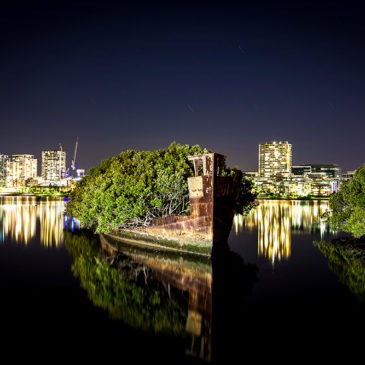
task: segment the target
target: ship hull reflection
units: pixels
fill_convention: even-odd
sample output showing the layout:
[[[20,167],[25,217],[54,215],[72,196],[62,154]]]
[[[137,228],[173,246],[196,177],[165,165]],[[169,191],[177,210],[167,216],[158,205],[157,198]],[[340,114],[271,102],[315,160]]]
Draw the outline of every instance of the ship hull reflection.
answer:
[[[237,296],[243,298],[251,289],[252,285],[257,279],[257,269],[255,265],[247,265],[240,256],[230,251],[227,243],[216,243],[213,247],[213,258],[184,255],[138,248],[102,235],[93,238],[99,247],[85,256],[85,250],[90,250],[90,243],[86,240],[83,248],[80,244],[80,234],[66,233],[66,247],[74,257],[73,273],[81,279],[81,286],[89,292],[89,297],[95,305],[108,310],[112,318],[121,320],[138,329],[158,334],[163,333],[185,340],[185,356],[209,362],[220,357],[219,343],[213,338],[219,338],[223,331],[213,331],[213,312],[220,313],[220,304],[232,282],[244,288],[244,296],[241,290],[236,290]],[[213,296],[213,272],[217,279],[215,294]],[[158,307],[153,305],[151,299],[155,295],[158,299]],[[104,280],[102,273],[106,264],[109,268]],[[135,301],[141,288],[144,294]],[[228,275],[230,284],[222,283]],[[217,346],[216,350],[211,349],[213,341]],[[117,277],[113,283],[108,278]],[[219,313],[217,323],[222,318]],[[128,286],[120,283],[129,282]],[[80,266],[80,262],[87,263]],[[216,304],[212,303],[215,297]],[[130,295],[134,297],[125,299]]]
[[[211,341],[212,303],[212,268],[210,259],[203,257],[198,262],[196,257],[192,258],[185,256],[174,254],[159,253],[143,249],[137,249],[134,247],[115,241],[110,242],[110,238],[106,239],[102,234],[100,237],[101,248],[110,254],[118,252],[131,258],[135,261],[147,266],[152,272],[153,279],[163,283],[169,292],[171,286],[180,290],[188,293],[188,310],[185,327],[186,331],[191,337],[191,346],[185,350],[188,356],[197,357],[207,361],[211,361]]]

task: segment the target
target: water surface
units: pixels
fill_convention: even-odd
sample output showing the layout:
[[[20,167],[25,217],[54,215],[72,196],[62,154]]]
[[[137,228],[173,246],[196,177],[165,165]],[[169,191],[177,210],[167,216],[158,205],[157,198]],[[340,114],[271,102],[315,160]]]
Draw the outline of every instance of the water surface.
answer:
[[[328,209],[328,201],[259,201],[259,205],[247,217],[236,216],[228,243],[215,246],[211,260],[139,250],[125,246],[118,255],[110,251],[98,238],[77,229],[77,225],[64,216],[65,200],[60,198],[2,197],[0,203],[0,278],[3,345],[5,349],[21,347],[28,356],[38,358],[48,352],[52,353],[53,358],[77,356],[86,361],[98,358],[107,361],[114,359],[138,361],[201,362],[223,362],[234,356],[244,362],[253,356],[256,361],[292,361],[308,356],[331,358],[343,352],[350,356],[356,353],[358,336],[356,330],[364,324],[364,304],[359,299],[329,266],[328,260],[313,244],[313,240],[329,240],[337,234],[319,220],[320,214]]]

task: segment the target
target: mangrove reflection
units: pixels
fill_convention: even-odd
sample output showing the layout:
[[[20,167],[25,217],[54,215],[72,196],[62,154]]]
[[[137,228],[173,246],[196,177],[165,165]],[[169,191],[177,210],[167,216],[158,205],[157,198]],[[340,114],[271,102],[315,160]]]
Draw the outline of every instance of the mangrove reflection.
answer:
[[[196,356],[209,361],[211,352],[212,281],[212,270],[210,260],[205,258],[197,261],[178,255],[156,253],[129,247],[118,244],[118,251],[112,249],[110,243],[103,238],[84,232],[73,233],[65,231],[65,246],[74,258],[72,269],[74,275],[80,279],[81,287],[85,289],[94,305],[107,310],[111,318],[121,320],[132,327],[149,332],[171,335],[189,341],[186,345],[186,353],[191,356]]]
[[[80,279],[81,287],[87,291],[89,298],[94,305],[107,311],[111,319],[118,319],[132,327],[146,332],[167,334],[183,341],[186,355],[209,361],[212,359],[212,337],[217,337],[215,354],[218,358],[221,351],[226,351],[221,345],[231,337],[226,327],[235,322],[235,309],[242,308],[247,296],[251,294],[253,283],[258,280],[256,265],[245,264],[243,258],[229,250],[227,242],[214,245],[212,258],[158,252],[126,245],[109,237],[97,236],[85,231],[72,233],[65,231],[65,246],[74,259],[72,270],[75,276]],[[219,317],[216,328],[222,327],[221,318],[230,318],[230,322],[224,321],[222,331],[212,331],[212,320],[213,269],[215,277],[215,312]],[[220,310],[226,312],[222,316]]]
[[[328,260],[328,265],[331,270],[338,278],[340,282],[348,287],[351,293],[355,295],[359,300],[364,301],[365,299],[365,241],[363,240],[348,237],[343,239],[335,239],[330,242],[322,241],[313,243],[325,256]]]
[[[63,199],[42,198],[38,198],[34,196],[5,196],[0,198],[0,215],[1,239],[4,244],[8,238],[15,243],[21,242],[27,245],[37,234],[37,230],[39,229],[41,244],[47,247],[52,246],[60,246],[63,242],[64,216],[64,209],[65,205]]]
[[[268,258],[273,265],[279,261],[286,260],[290,257],[291,251],[291,234],[310,233],[320,231],[321,236],[329,232],[329,228],[324,222],[320,220],[321,215],[329,209],[328,201],[314,200],[315,201],[286,200],[258,200],[259,205],[250,211],[246,216],[236,215],[234,221],[234,228],[236,235],[240,232],[247,230],[252,231],[257,229],[258,235],[258,256]]]

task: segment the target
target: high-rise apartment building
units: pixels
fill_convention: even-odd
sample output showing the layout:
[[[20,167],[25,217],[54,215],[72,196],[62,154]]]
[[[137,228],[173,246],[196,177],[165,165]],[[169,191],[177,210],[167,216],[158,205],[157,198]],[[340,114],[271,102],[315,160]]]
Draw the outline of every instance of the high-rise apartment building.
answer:
[[[291,172],[292,158],[292,145],[287,142],[288,141],[283,142],[279,141],[280,142],[272,142],[259,143],[259,176],[262,177],[269,178],[282,176],[283,177],[289,177]]]
[[[54,182],[59,180],[65,177],[66,167],[66,152],[59,150],[49,150],[45,151],[42,151],[42,170],[41,174],[44,181],[47,182]]]
[[[36,178],[37,176],[37,160],[34,155],[26,154],[19,154],[17,155],[12,155],[10,161],[8,175],[7,180],[11,182],[15,181],[20,180],[26,181],[27,179]]]
[[[4,154],[0,154],[0,187],[2,187],[6,186],[6,182],[9,175],[10,164],[10,160],[9,156]]]

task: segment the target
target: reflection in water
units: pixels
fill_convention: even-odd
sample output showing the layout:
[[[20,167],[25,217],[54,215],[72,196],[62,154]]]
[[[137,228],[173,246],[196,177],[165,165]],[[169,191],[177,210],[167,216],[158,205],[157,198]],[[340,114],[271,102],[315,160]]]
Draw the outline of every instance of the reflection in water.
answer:
[[[17,243],[21,242],[27,245],[37,234],[37,222],[39,221],[40,240],[42,245],[47,247],[52,246],[57,247],[63,243],[64,215],[64,210],[65,204],[63,199],[45,198],[38,198],[34,196],[5,196],[0,198],[0,214],[1,240],[3,244],[8,239]]]
[[[183,339],[190,336],[190,344],[186,350],[186,354],[210,361],[211,353],[212,276],[211,264],[209,258],[201,258],[196,261],[176,254],[159,254],[118,244],[118,251],[113,250],[109,242],[103,237],[94,236],[85,232],[78,234],[65,231],[65,242],[67,250],[71,253],[74,259],[72,270],[75,276],[80,278],[81,286],[88,292],[89,298],[96,306],[106,309],[112,319],[119,319],[133,327],[147,332],[168,334]]]
[[[338,239],[331,242],[322,241],[320,242],[315,242],[314,244],[327,258],[329,267],[335,274],[338,278],[340,282],[348,287],[351,293],[353,293],[360,301],[365,301],[365,242],[358,239],[354,239],[347,241],[345,238],[344,240]]]
[[[214,336],[219,339],[215,342],[216,354],[226,352],[221,335],[227,340],[230,334],[224,326],[234,322],[234,318],[229,322],[223,322],[223,331],[214,331],[212,326],[213,306],[212,300],[213,270],[210,258],[175,254],[164,254],[153,251],[142,250],[118,244],[119,252],[111,250],[107,242],[100,242],[99,238],[86,233],[72,233],[63,228],[75,228],[78,224],[64,215],[65,200],[34,197],[0,197],[0,225],[2,242],[9,246],[12,242],[21,245],[28,245],[25,251],[31,250],[39,240],[44,247],[48,247],[61,245],[64,239],[66,248],[73,257],[72,272],[80,279],[81,287],[86,290],[92,303],[108,312],[110,318],[120,320],[134,328],[155,334],[163,334],[163,337],[156,336],[156,340],[172,338],[173,350],[172,359],[187,356],[209,361],[214,357],[212,349]],[[219,254],[214,259],[219,284],[215,291],[216,300],[220,301],[223,307],[216,307],[225,314],[219,318],[227,318],[227,306],[241,306],[243,296],[252,283],[252,267],[244,264],[242,258],[230,251],[227,244],[220,246]],[[130,333],[122,326],[121,333]],[[231,317],[236,314],[232,310]]]
[[[213,246],[212,256],[213,276],[214,274],[213,287],[213,322],[214,326],[213,345],[213,358],[217,363],[221,364],[237,363],[237,358],[244,356],[245,352],[250,350],[247,345],[247,335],[249,339],[253,338],[250,329],[249,320],[253,319],[252,312],[247,310],[249,301],[253,291],[254,284],[259,281],[258,272],[258,267],[253,264],[246,263],[243,258],[236,253],[230,250],[228,244],[220,243]],[[262,346],[267,347],[267,344],[259,341]]]
[[[80,279],[81,287],[85,289],[94,305],[107,310],[111,318],[120,320],[135,328],[148,332],[166,334],[182,340],[185,345],[185,355],[208,361],[212,360],[212,301],[213,287],[212,261],[207,257],[188,256],[175,253],[164,253],[140,249],[120,242],[114,242],[109,238],[96,236],[86,232],[73,233],[65,231],[65,246],[72,255],[74,260],[72,267],[73,274]],[[255,265],[246,265],[242,258],[229,250],[227,243],[217,244],[213,259],[219,283],[216,287],[215,298],[224,305],[223,310],[226,314],[226,306],[242,306],[242,299],[251,291],[253,282],[257,281],[257,269]],[[216,335],[218,339],[216,353],[218,358],[222,352],[227,353],[226,348],[219,344],[223,341],[218,337],[225,331],[226,335],[225,328]],[[235,300],[233,305],[229,299]]]
[[[44,246],[59,246],[63,241],[64,217],[64,203],[59,201],[40,201],[39,210],[40,217],[41,235],[40,239]]]
[[[118,244],[119,251],[117,253],[103,237],[99,238],[86,233],[76,234],[65,232],[65,241],[66,247],[74,258],[72,269],[75,276],[80,278],[81,285],[88,293],[90,299],[94,304],[107,310],[111,318],[119,319],[133,327],[147,332],[168,334],[184,340],[191,338],[186,348],[186,354],[210,361],[211,357],[212,285],[212,270],[210,260],[203,258],[197,261],[175,254],[159,254]]]
[[[2,240],[4,242],[6,238],[10,238],[13,242],[23,242],[27,245],[33,236],[34,237],[36,230],[36,224],[37,216],[36,201],[30,197],[25,197],[21,200],[17,197],[2,197],[0,206],[1,212]]]
[[[247,230],[252,231],[257,228],[258,234],[258,255],[269,259],[273,265],[278,261],[286,260],[290,257],[291,249],[291,235],[294,234],[315,232],[319,230],[322,236],[330,230],[324,222],[320,220],[320,217],[329,207],[328,201],[311,201],[289,200],[259,200],[259,205],[250,211],[247,216],[236,215],[234,221],[234,228],[237,235],[239,231]]]

